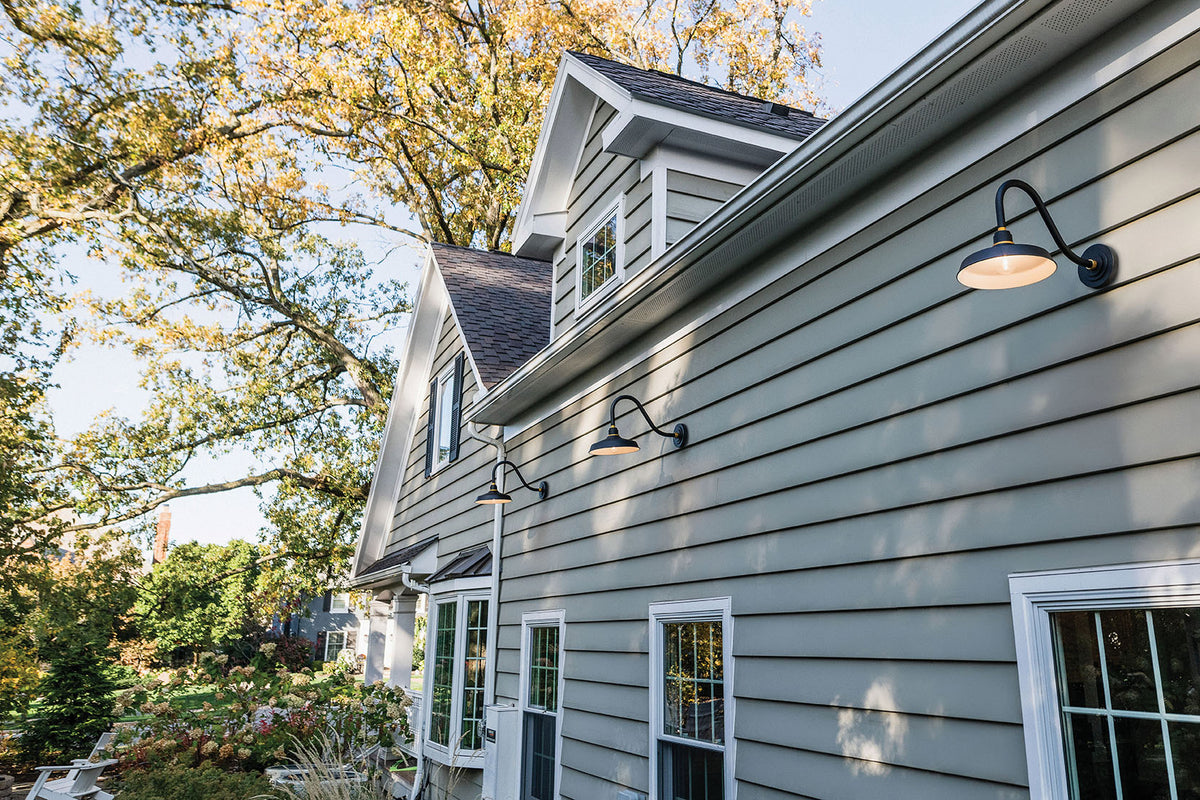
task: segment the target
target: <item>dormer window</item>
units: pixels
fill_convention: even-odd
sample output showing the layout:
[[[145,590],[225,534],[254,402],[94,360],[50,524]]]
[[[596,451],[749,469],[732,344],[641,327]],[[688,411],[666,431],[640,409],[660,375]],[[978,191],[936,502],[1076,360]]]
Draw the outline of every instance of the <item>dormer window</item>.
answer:
[[[606,292],[600,291],[610,288],[620,281],[623,276],[623,196],[603,212],[595,222],[586,229],[578,241],[577,250],[578,275],[577,286],[578,308],[583,308]]]

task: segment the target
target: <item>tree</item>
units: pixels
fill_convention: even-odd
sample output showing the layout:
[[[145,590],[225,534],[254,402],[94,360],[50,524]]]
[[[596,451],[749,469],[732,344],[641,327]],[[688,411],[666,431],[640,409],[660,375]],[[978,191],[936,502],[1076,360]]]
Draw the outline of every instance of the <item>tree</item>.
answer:
[[[164,657],[184,653],[192,656],[238,641],[264,627],[255,603],[260,569],[260,553],[256,547],[245,541],[235,540],[226,545],[204,545],[192,542],[175,547],[163,562],[155,565],[140,587],[140,597],[134,609],[139,629],[147,639],[155,640],[159,654]]]
[[[797,26],[810,0],[663,0],[441,1],[208,0],[86,4],[2,0],[8,56],[0,67],[0,93],[10,111],[0,128],[0,275],[59,270],[64,246],[85,247],[94,258],[121,266],[131,287],[123,297],[76,297],[74,311],[87,312],[87,335],[138,354],[152,401],[139,421],[107,418],[62,448],[53,466],[70,495],[38,508],[39,520],[74,507],[85,516],[70,527],[102,526],[133,520],[171,499],[247,487],[266,490],[271,548],[302,569],[274,570],[282,595],[319,591],[320,578],[343,569],[366,495],[396,366],[391,351],[378,340],[409,309],[404,288],[377,274],[342,226],[364,224],[389,233],[392,243],[439,241],[493,247],[506,246],[559,54],[571,48],[720,83],[743,92],[812,105],[809,69],[818,63],[818,42]],[[236,449],[251,452],[267,467],[210,483],[188,482],[188,464]]]

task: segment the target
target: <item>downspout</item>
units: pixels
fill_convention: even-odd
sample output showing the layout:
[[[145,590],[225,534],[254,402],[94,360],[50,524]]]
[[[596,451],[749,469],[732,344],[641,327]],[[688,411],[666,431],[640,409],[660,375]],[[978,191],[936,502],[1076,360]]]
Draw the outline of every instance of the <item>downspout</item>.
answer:
[[[485,685],[484,704],[490,705],[495,703],[496,658],[498,631],[498,605],[501,576],[501,552],[503,529],[503,512],[504,504],[495,504],[494,509],[493,533],[491,549],[492,557],[492,579],[488,610],[488,640],[490,644],[491,656],[485,662]],[[481,433],[476,423],[469,423],[467,429],[470,437],[497,448],[497,464],[506,458],[505,446],[501,438],[493,438]],[[503,491],[503,469],[498,477],[498,487]]]
[[[494,509],[493,534],[491,547],[492,557],[492,584],[489,599],[487,641],[491,643],[492,656],[486,660],[484,705],[494,704],[495,700],[496,652],[496,641],[498,634],[498,604],[500,577],[500,552],[503,530],[503,504],[495,504]],[[497,463],[507,458],[503,440],[483,435],[475,423],[468,423],[467,430],[470,437],[497,448]],[[419,742],[417,749],[417,762],[413,785],[413,796],[419,799],[423,794],[423,782],[427,779],[424,768],[425,764],[423,742]],[[406,566],[400,575],[403,584],[414,591],[428,593],[429,586],[413,581],[410,577],[410,566]],[[504,474],[497,475],[498,487],[503,490]]]
[[[419,735],[415,737],[414,743],[416,754],[416,767],[413,778],[413,788],[410,794],[410,799],[419,798],[422,793],[422,782],[424,778],[425,765],[423,737],[425,732],[422,726],[418,725]],[[402,584],[409,589],[419,594],[428,594],[429,586],[414,580],[411,577],[412,563],[404,563],[400,575]],[[425,714],[427,710],[422,702],[421,715]],[[428,627],[426,635],[428,636]]]

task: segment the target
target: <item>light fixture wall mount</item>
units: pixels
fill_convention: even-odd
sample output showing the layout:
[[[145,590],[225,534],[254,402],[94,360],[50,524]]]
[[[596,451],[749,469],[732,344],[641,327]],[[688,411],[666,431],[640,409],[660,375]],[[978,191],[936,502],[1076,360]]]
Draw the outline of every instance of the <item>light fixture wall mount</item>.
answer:
[[[1117,263],[1116,254],[1109,246],[1094,243],[1080,255],[1076,254],[1065,241],[1052,219],[1044,202],[1031,185],[1019,179],[1008,179],[998,187],[995,199],[997,227],[993,237],[993,246],[971,254],[962,262],[957,276],[960,283],[973,288],[986,289],[1014,288],[1031,284],[1047,278],[1054,273],[1056,266],[1047,251],[1039,246],[1015,243],[1007,225],[1003,202],[1005,193],[1010,189],[1019,189],[1030,197],[1057,246],[1067,258],[1077,265],[1079,279],[1087,287],[1097,289],[1109,284],[1115,275]]]
[[[589,448],[590,455],[614,455],[635,452],[640,449],[635,440],[621,436],[615,423],[617,406],[622,400],[632,402],[642,414],[651,430],[661,436],[671,439],[676,449],[686,445],[688,441],[688,431],[686,425],[678,423],[670,433],[655,425],[641,402],[631,395],[619,395],[612,402],[610,408],[610,420],[606,437]]]
[[[537,492],[540,500],[547,499],[549,491],[548,482],[542,481],[536,486],[531,485],[523,478],[516,464],[504,458],[493,467],[489,490],[475,499],[476,504],[485,505],[491,505],[508,503],[512,501],[512,496],[499,491],[497,483],[497,472],[506,465],[511,467],[513,472],[521,483],[523,488]]]

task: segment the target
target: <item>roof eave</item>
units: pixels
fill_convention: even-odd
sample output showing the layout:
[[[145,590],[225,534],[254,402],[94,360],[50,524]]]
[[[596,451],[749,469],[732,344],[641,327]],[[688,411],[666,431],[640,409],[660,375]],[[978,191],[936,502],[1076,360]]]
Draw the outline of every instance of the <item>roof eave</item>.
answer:
[[[658,301],[653,317],[641,309],[623,341],[616,320],[635,318],[634,309],[661,290],[747,228],[750,223],[894,123],[901,115],[933,102],[962,70],[1048,7],[1056,4],[1055,0],[990,0],[980,5],[809,138],[668,249],[664,255],[618,291],[608,311],[556,341],[500,383],[466,412],[475,423],[510,425],[544,397],[566,383],[571,372],[579,373],[679,309]],[[1004,80],[997,88],[969,96],[951,113],[934,119],[895,152],[901,159],[951,132],[968,117],[990,106],[1004,90]],[[854,182],[839,184],[806,210],[806,219],[814,220],[893,168],[894,161],[867,160]],[[714,287],[723,277],[746,261],[703,264],[705,277],[679,281],[686,288],[672,287],[671,296],[680,308]],[[1078,52],[1078,37],[1063,36],[1056,49],[1026,67],[1034,75],[1047,60]],[[793,230],[779,230],[775,240],[760,239],[740,248],[745,259],[766,251]],[[1118,0],[1103,10],[1108,18],[1137,9],[1135,0]],[[1016,62],[1006,78],[1018,77],[1026,63]],[[570,356],[571,369],[557,368]]]

